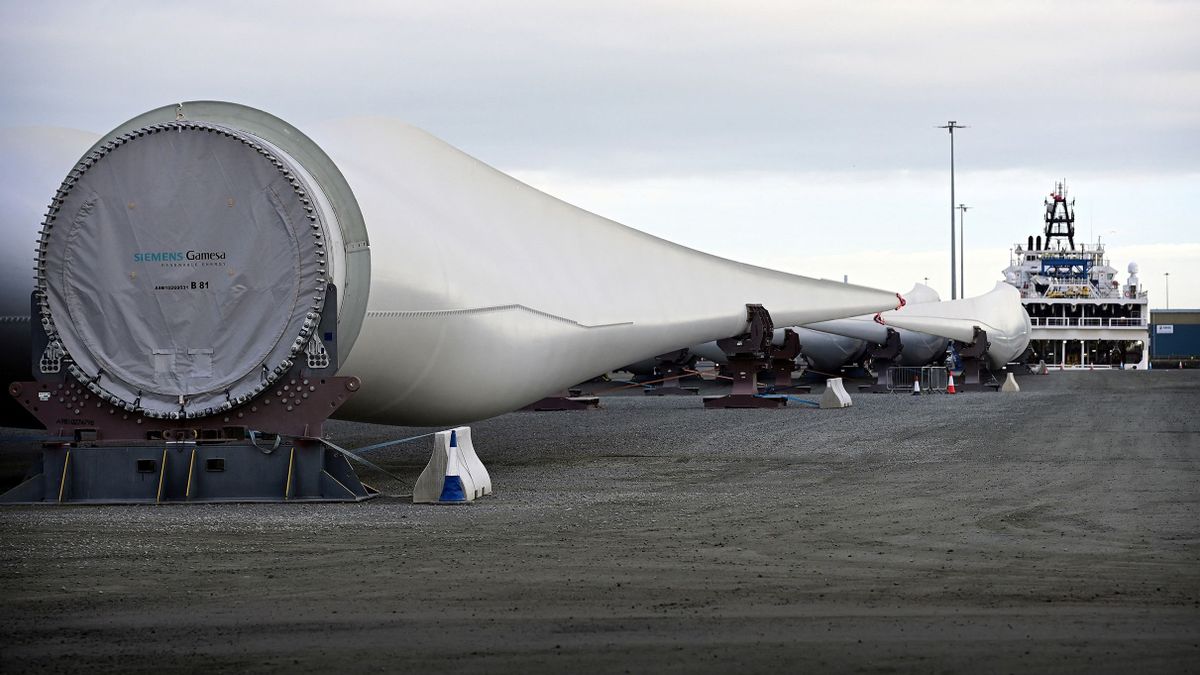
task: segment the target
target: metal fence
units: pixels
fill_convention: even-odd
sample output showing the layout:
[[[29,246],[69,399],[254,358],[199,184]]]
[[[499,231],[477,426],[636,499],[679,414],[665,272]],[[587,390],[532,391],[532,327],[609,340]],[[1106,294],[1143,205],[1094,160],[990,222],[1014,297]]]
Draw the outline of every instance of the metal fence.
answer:
[[[1037,327],[1061,328],[1084,327],[1136,328],[1141,328],[1147,325],[1146,320],[1141,318],[1103,318],[1091,317],[1081,318],[1059,317],[1030,317],[1031,325]]]
[[[918,381],[922,392],[936,392],[943,393],[947,390],[948,376],[947,369],[942,366],[927,366],[923,367],[889,367],[887,385],[888,391],[894,393],[911,393],[914,381]]]

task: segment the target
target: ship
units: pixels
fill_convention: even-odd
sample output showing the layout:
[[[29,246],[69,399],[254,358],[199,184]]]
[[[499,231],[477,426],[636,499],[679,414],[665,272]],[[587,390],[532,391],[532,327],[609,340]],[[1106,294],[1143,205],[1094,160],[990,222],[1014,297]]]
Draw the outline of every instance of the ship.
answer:
[[[1045,363],[1048,367],[1069,369],[1148,368],[1149,314],[1147,293],[1139,284],[1137,263],[1129,262],[1126,282],[1121,285],[1099,239],[1094,244],[1076,243],[1074,199],[1068,200],[1066,181],[1060,181],[1045,199],[1043,232],[1011,247],[1010,266],[1004,270],[1004,280],[1018,289],[1024,307],[1030,317],[1032,330],[1028,360],[1032,363]]]

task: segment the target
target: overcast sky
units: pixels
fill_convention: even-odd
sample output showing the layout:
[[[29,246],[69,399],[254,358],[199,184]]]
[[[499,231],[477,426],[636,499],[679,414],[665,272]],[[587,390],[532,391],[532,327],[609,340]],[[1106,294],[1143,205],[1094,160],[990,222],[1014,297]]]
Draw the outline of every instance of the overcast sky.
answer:
[[[52,125],[102,132],[148,109],[185,99],[228,99],[268,110],[300,127],[330,118],[378,114],[403,119],[556,196],[621,222],[712,253],[796,272],[904,290],[925,277],[948,298],[949,143],[939,125],[952,118],[971,127],[956,134],[959,201],[967,204],[968,294],[988,289],[1007,263],[1008,246],[1041,229],[1042,198],[1064,177],[1077,200],[1078,228],[1085,237],[1102,236],[1119,271],[1136,259],[1154,306],[1164,305],[1163,272],[1171,272],[1171,306],[1200,304],[1200,2],[963,3],[637,2],[331,2],[0,2],[0,126]]]

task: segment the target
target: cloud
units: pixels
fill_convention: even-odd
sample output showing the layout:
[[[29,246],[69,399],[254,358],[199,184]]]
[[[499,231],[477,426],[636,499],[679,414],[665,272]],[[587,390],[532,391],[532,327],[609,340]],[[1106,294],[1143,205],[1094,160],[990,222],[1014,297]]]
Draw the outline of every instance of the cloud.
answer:
[[[56,125],[102,132],[143,111],[180,100],[218,97],[264,108],[303,129],[322,120],[359,115],[397,116],[558,197],[649,232],[727,257],[764,261],[782,251],[835,277],[874,278],[867,259],[892,271],[879,285],[905,286],[918,277],[944,278],[948,245],[947,135],[935,127],[950,117],[971,126],[957,135],[958,200],[974,207],[966,216],[969,266],[968,289],[997,277],[1007,256],[987,256],[1040,229],[1041,197],[1064,175],[1077,198],[1081,239],[1101,236],[1117,252],[1140,246],[1194,241],[1200,221],[1200,3],[1099,1],[1047,3],[858,2],[850,3],[628,1],[568,4],[551,0],[327,3],[314,0],[186,3],[118,0],[101,3],[0,3],[0,125]],[[1196,267],[1189,257],[1141,259],[1148,283],[1155,269]],[[1177,301],[1187,298],[1182,270]]]
[[[973,126],[963,137],[963,160],[979,168],[1126,168],[1157,172],[1195,170],[1200,128],[1200,43],[1193,27],[1200,24],[1200,4],[1171,2],[1005,3],[992,6],[942,2],[756,3],[613,2],[596,5],[553,2],[330,3],[299,0],[255,3],[6,3],[0,12],[0,79],[7,93],[0,124],[55,124],[101,130],[148,108],[183,99],[223,97],[266,108],[298,124],[347,115],[380,114],[402,117],[495,163],[522,170],[567,170],[603,176],[656,175],[751,170],[781,171],[927,170],[944,164],[946,135],[933,127],[950,115]]]

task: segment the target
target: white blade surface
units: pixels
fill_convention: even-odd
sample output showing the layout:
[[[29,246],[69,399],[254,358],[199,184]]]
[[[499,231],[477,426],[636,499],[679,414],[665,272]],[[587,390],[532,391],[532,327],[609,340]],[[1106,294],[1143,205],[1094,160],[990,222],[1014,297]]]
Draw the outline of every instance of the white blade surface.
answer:
[[[371,237],[372,275],[368,312],[361,333],[341,372],[361,376],[365,386],[338,415],[381,422],[439,424],[478,419],[509,411],[602,372],[687,345],[740,334],[746,328],[746,303],[764,304],[777,325],[795,325],[895,308],[895,293],[759,268],[698,252],[607,220],[544,194],[413,128],[391,120],[353,120],[314,130],[313,138],[328,152],[349,181],[363,211]]]
[[[878,344],[882,344],[887,339],[887,327],[876,321],[874,314],[869,314],[808,324],[804,327],[820,331],[854,338]],[[895,311],[902,311],[914,305],[939,302],[940,298],[936,291],[923,284],[916,284],[909,292],[903,295],[906,302],[905,307]]]
[[[983,295],[964,299],[906,307],[902,310],[883,312],[885,324],[966,342],[973,340],[975,326],[985,330],[991,345],[988,355],[990,363],[995,367],[1000,367],[1020,354],[1028,344],[1031,329],[1029,317],[1020,301],[1020,291],[1008,284],[999,281],[991,291]]]

